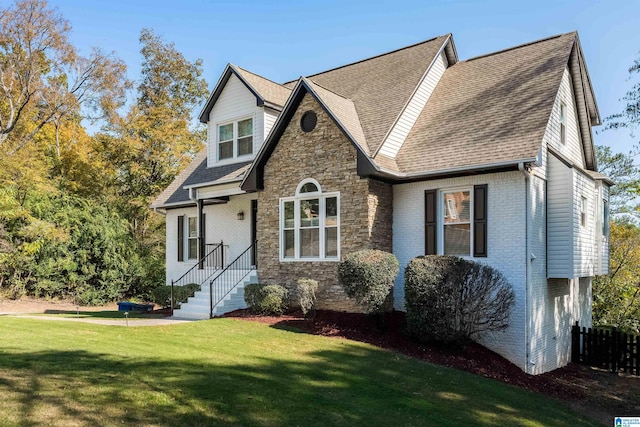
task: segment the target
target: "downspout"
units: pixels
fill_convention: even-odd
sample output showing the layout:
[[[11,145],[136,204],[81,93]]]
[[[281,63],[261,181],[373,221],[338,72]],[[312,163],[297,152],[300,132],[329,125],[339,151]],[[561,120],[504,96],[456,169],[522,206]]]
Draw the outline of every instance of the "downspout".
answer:
[[[525,372],[530,374],[530,321],[531,317],[530,306],[530,276],[531,274],[529,265],[530,261],[529,227],[530,221],[529,194],[530,176],[524,162],[520,162],[518,165],[518,170],[523,173],[525,180],[525,311],[526,315],[525,320],[525,344],[526,348],[525,367]]]

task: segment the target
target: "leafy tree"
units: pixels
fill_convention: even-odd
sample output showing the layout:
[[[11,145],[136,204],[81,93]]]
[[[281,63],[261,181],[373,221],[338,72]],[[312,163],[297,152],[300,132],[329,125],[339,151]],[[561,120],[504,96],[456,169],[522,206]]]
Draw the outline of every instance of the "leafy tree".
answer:
[[[612,215],[623,216],[637,220],[640,216],[640,203],[636,199],[640,194],[640,171],[634,161],[632,154],[613,153],[610,147],[600,146],[596,146],[596,152],[598,161],[599,171],[612,179],[616,184],[610,188],[610,210]]]
[[[640,330],[640,228],[631,222],[618,220],[611,223],[610,230],[610,275],[596,277],[593,284],[593,320],[595,324],[616,326],[624,330],[638,334]]]
[[[114,168],[112,175],[118,196],[123,203],[121,207],[131,222],[135,234],[142,238],[157,225],[158,218],[152,219],[148,207],[152,199],[171,183],[177,174],[202,148],[204,140],[202,130],[191,126],[191,115],[194,108],[204,102],[208,93],[206,81],[201,78],[202,64],[200,60],[190,62],[170,43],[166,43],[150,30],[144,29],[141,33],[143,63],[142,68],[142,80],[137,89],[138,95],[136,105],[132,106],[126,116],[113,121],[107,132],[97,136],[97,149]]]
[[[30,141],[47,123],[60,124],[67,116],[80,114],[82,106],[88,117],[95,118],[111,115],[124,101],[127,84],[125,63],[95,47],[88,57],[81,56],[67,38],[71,25],[54,9],[48,8],[46,2],[41,0],[20,0],[8,8],[0,10],[0,146],[5,153],[13,154]],[[34,123],[25,132],[16,132],[25,121]]]
[[[610,116],[605,119],[607,123],[605,129],[614,129],[625,128],[630,130],[632,136],[635,136],[634,131],[640,124],[640,81],[638,81],[638,76],[640,73],[640,57],[634,60],[634,62],[629,68],[630,80],[634,82],[632,86],[622,99],[626,102],[622,112]]]

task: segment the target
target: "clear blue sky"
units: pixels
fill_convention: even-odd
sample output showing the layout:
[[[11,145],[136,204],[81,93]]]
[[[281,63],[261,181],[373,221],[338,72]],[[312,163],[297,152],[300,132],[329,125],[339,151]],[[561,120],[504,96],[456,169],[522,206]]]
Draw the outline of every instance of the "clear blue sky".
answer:
[[[152,28],[166,40],[172,42],[190,60],[203,59],[205,77],[212,89],[228,61],[279,82],[286,81],[412,44],[451,32],[461,60],[561,33],[578,30],[602,118],[621,110],[623,105],[620,99],[631,85],[627,70],[640,51],[640,1],[632,0],[586,1],[432,1],[428,0],[406,1],[374,1],[325,0],[310,2],[287,0],[270,1],[142,0],[50,0],[49,4],[59,9],[73,27],[72,41],[86,54],[91,46],[99,46],[108,51],[115,51],[128,65],[131,78],[138,78],[140,61],[138,37],[141,28]],[[597,131],[596,144],[611,146],[615,151],[627,152],[634,141],[627,131]],[[8,0],[0,0],[6,7]]]

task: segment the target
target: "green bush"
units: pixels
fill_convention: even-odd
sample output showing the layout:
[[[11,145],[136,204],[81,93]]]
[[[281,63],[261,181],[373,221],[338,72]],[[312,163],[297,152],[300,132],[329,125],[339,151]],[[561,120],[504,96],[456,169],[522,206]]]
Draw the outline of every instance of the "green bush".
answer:
[[[505,330],[509,325],[509,318],[516,298],[511,286],[501,272],[489,266],[451,256],[428,255],[423,257],[414,258],[405,269],[405,295],[407,328],[412,335],[422,341],[437,341],[453,343],[459,343],[476,338],[483,333]]]
[[[186,301],[190,297],[197,291],[200,290],[200,285],[193,283],[182,286],[174,286],[174,308],[177,308],[181,303]],[[151,291],[151,298],[153,302],[163,308],[170,307],[171,291],[171,286],[162,285],[156,288]]]
[[[248,284],[244,286],[244,299],[247,305],[252,311],[257,312],[259,311],[257,307],[258,307],[262,299],[261,295],[262,291],[263,284],[255,283]]]
[[[367,313],[381,313],[387,308],[385,302],[390,296],[399,267],[396,257],[390,253],[378,250],[362,250],[344,256],[342,261],[338,263],[338,273],[339,281],[348,296],[354,298],[358,304],[362,305]]]
[[[283,285],[275,284],[250,284],[244,287],[244,295],[245,301],[251,310],[257,313],[265,315],[280,315],[287,311],[289,307],[289,292]]]
[[[297,299],[304,316],[306,316],[313,308],[315,304],[316,300],[316,294],[318,287],[318,282],[312,279],[302,278],[297,281],[296,289],[296,293]]]

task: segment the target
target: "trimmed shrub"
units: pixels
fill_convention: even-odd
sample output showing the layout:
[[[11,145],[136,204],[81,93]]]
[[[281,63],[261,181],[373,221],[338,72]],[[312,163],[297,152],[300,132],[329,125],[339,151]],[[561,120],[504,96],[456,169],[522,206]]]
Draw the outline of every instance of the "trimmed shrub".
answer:
[[[302,278],[297,281],[296,290],[297,299],[304,316],[306,316],[313,308],[315,304],[316,300],[316,294],[318,287],[318,282],[315,280],[306,278]]]
[[[451,256],[429,255],[415,258],[405,268],[405,296],[407,328],[412,335],[422,341],[438,341],[450,343],[459,343],[475,338],[483,333],[505,330],[509,325],[510,316],[515,300],[515,295],[512,287],[501,272],[489,266]]]
[[[177,308],[181,303],[186,301],[189,297],[193,296],[196,291],[200,290],[200,285],[193,283],[182,286],[174,286],[174,308]],[[151,297],[153,302],[163,308],[170,307],[171,290],[171,286],[162,285],[156,288],[151,291]]]
[[[264,285],[257,283],[253,283],[245,285],[244,290],[244,299],[247,305],[252,311],[257,312],[259,311],[258,307],[262,299],[261,295],[262,289]]]
[[[348,296],[354,298],[359,305],[363,306],[367,313],[382,313],[385,309],[385,302],[390,295],[399,269],[398,261],[394,255],[385,251],[367,249],[358,251],[344,256],[342,261],[338,263],[338,275],[340,284]]]
[[[289,307],[289,291],[283,285],[275,284],[250,284],[245,286],[244,293],[245,301],[251,310],[257,313],[265,315],[280,315],[287,311]]]

